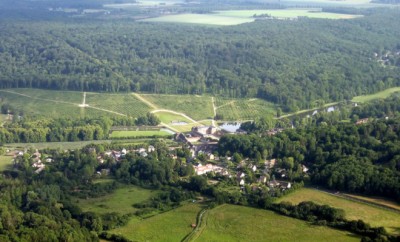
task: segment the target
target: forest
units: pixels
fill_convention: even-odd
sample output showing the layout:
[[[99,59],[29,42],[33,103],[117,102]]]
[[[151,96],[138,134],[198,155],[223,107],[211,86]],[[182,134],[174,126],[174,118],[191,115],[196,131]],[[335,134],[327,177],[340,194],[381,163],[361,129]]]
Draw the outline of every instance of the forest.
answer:
[[[370,9],[361,11],[365,17],[348,20],[336,20],[299,18],[293,21],[269,20],[234,26],[213,28],[202,26],[136,22],[128,19],[107,21],[86,19],[78,21],[71,19],[56,21],[2,21],[0,25],[0,88],[20,87],[105,92],[130,92],[196,94],[208,94],[233,97],[259,97],[280,105],[284,111],[295,111],[335,101],[348,100],[357,95],[375,92],[391,87],[400,85],[398,56],[400,28],[396,21],[399,17],[399,11],[387,9]],[[395,53],[386,59],[387,53]]]

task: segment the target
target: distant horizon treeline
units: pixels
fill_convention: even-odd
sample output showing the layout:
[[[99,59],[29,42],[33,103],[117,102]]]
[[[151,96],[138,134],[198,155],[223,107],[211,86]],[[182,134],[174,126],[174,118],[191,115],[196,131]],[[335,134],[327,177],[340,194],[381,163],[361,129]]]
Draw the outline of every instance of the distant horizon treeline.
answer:
[[[72,20],[54,21],[5,21],[0,24],[0,88],[34,88],[105,92],[124,92],[137,91],[151,93],[182,94],[210,94],[231,97],[259,97],[282,106],[284,111],[291,111],[318,106],[322,101],[329,102],[350,99],[354,96],[375,92],[391,87],[400,85],[400,58],[395,54],[385,57],[386,53],[397,53],[400,49],[400,26],[397,22],[400,12],[393,10],[368,10],[366,17],[349,20],[335,20],[302,18],[295,21],[271,20],[233,26],[214,28],[191,25],[137,23],[126,20],[117,20],[106,22],[98,20],[82,20],[82,24]]]

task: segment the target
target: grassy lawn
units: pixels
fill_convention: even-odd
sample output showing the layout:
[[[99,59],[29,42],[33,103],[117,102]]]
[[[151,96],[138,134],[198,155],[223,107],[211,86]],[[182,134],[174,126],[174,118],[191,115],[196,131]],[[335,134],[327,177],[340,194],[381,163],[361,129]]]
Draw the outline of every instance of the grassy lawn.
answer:
[[[158,241],[165,242],[169,241],[173,242],[180,241],[188,234],[192,231],[191,224],[196,222],[196,216],[202,208],[198,203],[191,203],[172,210],[143,220],[138,220],[137,218],[133,218],[126,226],[110,231],[111,233],[120,234],[131,240],[138,241]]]
[[[11,167],[12,165],[12,161],[13,157],[11,156],[7,156],[1,155],[0,158],[0,171],[3,171]]]
[[[192,121],[181,115],[176,114],[167,112],[156,112],[155,115],[158,116],[161,121],[162,122],[175,127],[175,126],[179,126],[181,125],[176,125],[173,123],[180,122],[184,122],[187,124],[192,123]]]
[[[361,219],[368,223],[372,226],[382,226],[386,228],[388,232],[396,234],[400,234],[400,215],[394,212],[383,209],[365,204],[352,201],[328,194],[324,192],[313,189],[303,188],[287,195],[277,201],[288,201],[297,204],[303,201],[311,201],[315,202],[319,204],[324,204],[339,208],[344,210],[346,215],[346,219],[354,220]]]
[[[311,241],[359,241],[359,238],[346,232],[332,229],[320,226],[313,226],[306,222],[292,218],[279,215],[271,211],[264,210],[241,206],[229,205],[223,205],[208,211],[208,216],[204,217],[206,226],[199,236],[195,241],[205,241],[209,242],[216,241],[220,242],[225,241],[229,242],[234,241]]]
[[[163,130],[158,130],[160,131],[113,131],[110,137],[111,138],[121,138],[140,137],[151,137],[156,136],[160,137],[167,136],[171,135],[171,134]]]
[[[276,112],[274,104],[263,100],[254,98],[255,99],[236,99],[216,98],[216,110],[217,114],[221,114],[224,120],[231,121],[252,120],[258,117],[272,116],[276,114]]]
[[[88,211],[95,212],[100,214],[112,212],[116,212],[122,214],[134,213],[137,209],[132,206],[133,204],[141,202],[146,200],[157,194],[157,191],[155,190],[144,189],[136,186],[131,185],[129,186],[127,185],[117,189],[112,193],[102,197],[86,199],[79,199],[77,205],[82,208],[83,211]]]
[[[149,95],[142,95],[143,98],[154,104],[161,109],[167,109],[186,114],[187,115],[195,120],[201,120],[206,119],[213,118],[213,114],[212,103],[211,97],[207,96],[189,95],[153,95],[147,94]]]
[[[317,18],[340,19],[346,19],[350,18],[361,17],[360,15],[339,14],[337,13],[321,12],[321,9],[316,8],[302,9],[294,8],[292,9],[256,10],[238,10],[220,11],[216,12],[218,16],[236,17],[241,18],[251,18],[254,14],[259,15],[264,14],[268,14],[273,17],[284,18],[307,17],[312,18]]]
[[[111,140],[95,140],[93,141],[88,141],[68,142],[53,142],[33,143],[16,143],[6,144],[3,146],[13,149],[18,148],[22,148],[22,149],[26,148],[41,149],[49,148],[50,149],[59,149],[63,150],[70,149],[77,149],[82,148],[90,144],[98,144],[111,143]]]
[[[358,102],[363,103],[361,102],[366,102],[378,99],[384,99],[388,97],[392,94],[396,92],[400,92],[400,87],[393,87],[395,88],[391,88],[384,90],[383,91],[368,95],[363,95],[354,97],[352,100],[354,102]]]

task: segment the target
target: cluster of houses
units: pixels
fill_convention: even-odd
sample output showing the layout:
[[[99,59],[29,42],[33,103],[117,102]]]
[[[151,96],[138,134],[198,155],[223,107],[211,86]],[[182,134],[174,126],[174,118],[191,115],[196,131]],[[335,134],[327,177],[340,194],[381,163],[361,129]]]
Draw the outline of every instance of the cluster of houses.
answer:
[[[50,158],[49,157],[44,159],[44,163],[42,160],[42,155],[36,148],[36,150],[32,155],[31,153],[30,157],[34,164],[30,165],[34,168],[36,168],[35,173],[38,174],[44,170],[46,166],[45,163],[50,163],[54,161]],[[8,149],[9,155],[13,155],[13,159],[12,161],[15,165],[15,163],[18,157],[21,157],[28,153],[25,149],[25,151],[17,150],[10,152]]]
[[[146,148],[142,148],[130,150],[128,152],[128,150],[124,148],[121,150],[109,150],[98,156],[97,159],[100,163],[104,163],[105,158],[110,157],[117,161],[119,161],[128,153],[136,153],[143,157],[147,157],[149,153],[153,152],[155,151],[155,147],[151,145],[150,145]],[[92,151],[95,152],[95,150]]]

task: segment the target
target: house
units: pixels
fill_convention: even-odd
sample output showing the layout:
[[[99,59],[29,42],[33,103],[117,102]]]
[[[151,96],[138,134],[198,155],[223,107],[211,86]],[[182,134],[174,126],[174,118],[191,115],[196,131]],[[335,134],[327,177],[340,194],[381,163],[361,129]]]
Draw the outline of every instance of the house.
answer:
[[[256,165],[252,165],[251,168],[251,169],[254,173],[257,169]]]
[[[148,151],[150,153],[155,151],[155,147],[151,145],[149,145],[148,148],[147,152]]]
[[[237,175],[237,177],[238,179],[243,178],[246,176],[245,173],[241,172],[240,171]]]
[[[272,188],[279,187],[280,183],[278,181],[274,180],[268,182],[268,186]]]
[[[258,183],[260,183],[265,184],[267,180],[267,177],[263,175],[264,176],[262,176],[258,179]]]
[[[245,183],[244,179],[241,179],[239,183],[240,186],[244,186],[245,184]]]
[[[121,155],[126,155],[127,153],[127,151],[124,147],[121,151]]]
[[[303,173],[307,173],[309,169],[304,165],[301,166],[302,168]]]
[[[358,125],[367,123],[369,119],[367,118],[363,118],[365,119],[360,119],[354,124]]]
[[[195,172],[198,175],[202,175],[211,172],[220,173],[224,174],[224,169],[222,167],[211,164],[206,164],[208,165],[202,166],[200,163],[198,166],[194,166]]]
[[[280,187],[283,189],[290,189],[291,187],[291,183],[289,182],[280,182]]]
[[[214,160],[215,158],[214,154],[210,153],[209,154],[208,152],[207,157],[209,160]]]
[[[141,155],[139,156],[145,157],[149,156],[148,155],[146,151],[143,151],[139,153]]]
[[[264,163],[264,164],[266,167],[267,168],[273,168],[274,167],[276,163],[276,159],[269,159],[271,160],[266,160]]]

